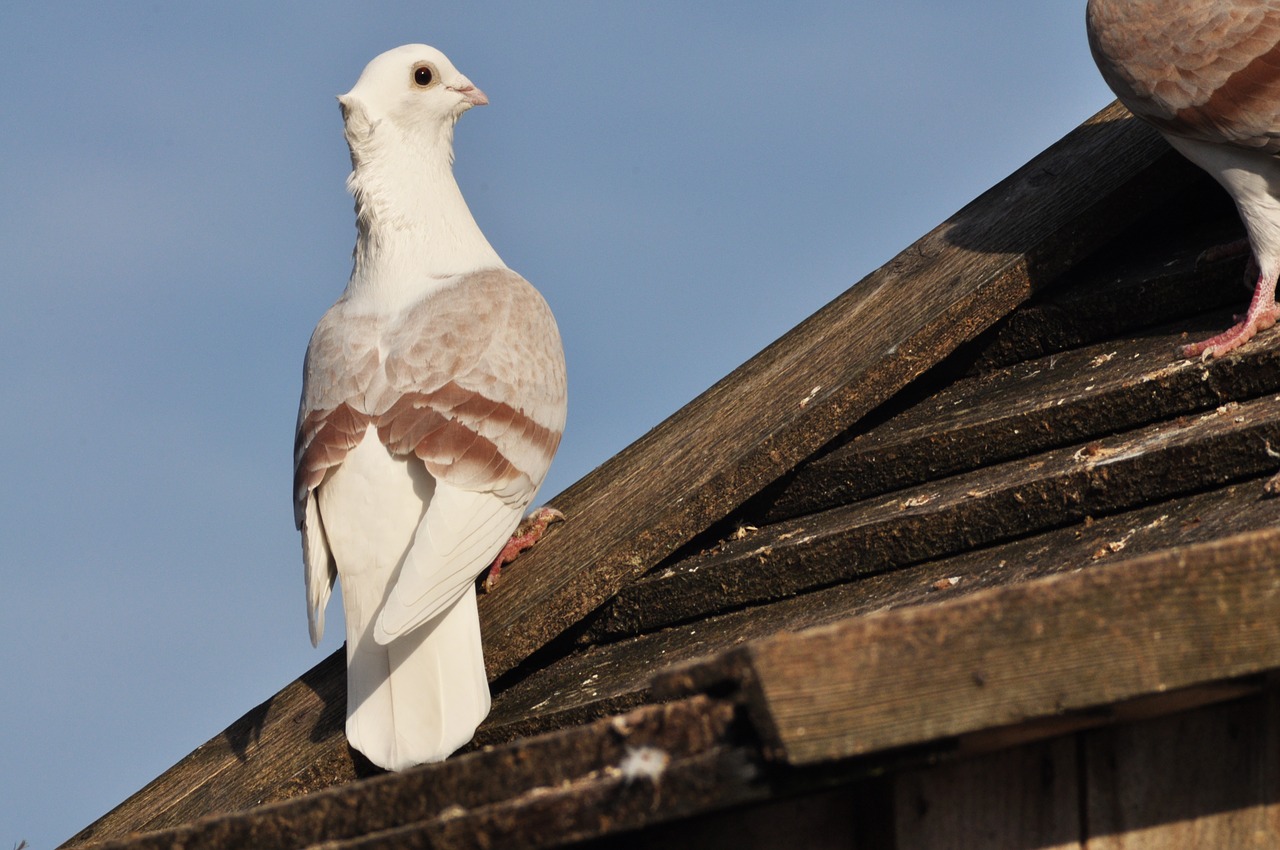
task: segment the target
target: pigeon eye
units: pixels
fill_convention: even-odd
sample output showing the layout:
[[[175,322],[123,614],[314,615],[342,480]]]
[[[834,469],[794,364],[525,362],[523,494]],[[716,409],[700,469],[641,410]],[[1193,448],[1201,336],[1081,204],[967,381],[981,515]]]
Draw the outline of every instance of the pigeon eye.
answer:
[[[422,66],[414,69],[413,75],[414,83],[420,87],[427,87],[433,82],[434,76],[430,67]]]

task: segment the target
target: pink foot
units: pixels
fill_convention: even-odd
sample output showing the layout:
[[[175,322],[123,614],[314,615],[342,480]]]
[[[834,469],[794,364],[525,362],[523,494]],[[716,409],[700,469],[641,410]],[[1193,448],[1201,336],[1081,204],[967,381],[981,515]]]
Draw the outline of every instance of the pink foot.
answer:
[[[1245,344],[1260,331],[1272,327],[1280,318],[1280,308],[1275,301],[1276,281],[1274,277],[1259,275],[1247,314],[1227,331],[1203,341],[1180,347],[1179,352],[1184,357],[1200,357],[1204,359],[1221,356]]]
[[[501,568],[515,559],[519,554],[535,545],[551,523],[565,520],[564,515],[558,510],[547,505],[534,511],[521,522],[515,533],[498,555],[488,570],[480,588],[485,592],[490,592],[497,586],[501,577]]]

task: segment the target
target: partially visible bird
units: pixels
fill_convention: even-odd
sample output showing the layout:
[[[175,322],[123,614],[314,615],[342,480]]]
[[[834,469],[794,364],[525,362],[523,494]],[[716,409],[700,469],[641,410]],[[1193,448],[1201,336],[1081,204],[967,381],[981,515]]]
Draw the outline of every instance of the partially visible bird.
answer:
[[[1280,316],[1274,295],[1280,271],[1280,89],[1280,0],[1089,0],[1086,12],[1088,40],[1096,62],[1106,82],[1131,112],[1155,126],[1174,148],[1212,175],[1232,196],[1245,226],[1257,277],[1251,304],[1245,317],[1226,332],[1182,348],[1184,356],[1220,356],[1248,342],[1259,331],[1272,326]]]
[[[469,740],[491,704],[482,652],[474,581],[505,547],[550,467],[566,417],[565,364],[557,326],[541,294],[502,262],[475,222],[452,174],[454,125],[464,112],[489,100],[436,49],[416,44],[393,49],[370,62],[351,91],[339,97],[353,168],[347,185],[355,198],[357,233],[353,269],[345,291],[316,327],[307,350],[295,446],[294,511],[302,537],[311,639],[318,644],[335,575],[342,583],[348,671],[347,734],[350,744],[379,766],[395,770],[444,758]]]

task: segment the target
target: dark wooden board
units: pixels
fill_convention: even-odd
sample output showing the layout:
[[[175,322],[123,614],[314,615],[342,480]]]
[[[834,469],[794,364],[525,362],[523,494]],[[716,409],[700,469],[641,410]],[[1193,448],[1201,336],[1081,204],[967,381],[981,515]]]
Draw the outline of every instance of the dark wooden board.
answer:
[[[890,850],[892,845],[867,835],[866,820],[875,818],[884,802],[877,800],[875,783],[861,783],[798,796],[766,800],[746,806],[706,813],[674,823],[647,825],[644,829],[574,846],[574,850],[744,850],[776,850],[790,847],[799,850]]]
[[[1280,845],[1280,700],[1274,691],[1257,697],[1137,724],[1120,725],[1087,733],[1081,752],[1085,767],[1088,838],[1089,850],[1166,850],[1172,848],[1262,848]]]
[[[1047,742],[1027,745],[969,760],[910,770],[892,779],[895,825],[895,847],[937,850],[1026,850],[1084,850],[1080,828],[1080,805],[1076,741],[1070,735]]]
[[[689,558],[621,590],[602,613],[594,632],[638,633],[660,624],[695,619],[709,612],[765,602],[956,552],[1268,472],[1278,466],[1267,446],[1280,446],[1280,398],[1271,396],[1195,416],[1156,424],[1080,446],[1072,446],[910,488],[845,507],[768,526],[705,555]]]
[[[749,753],[734,748],[720,748],[689,757],[671,753],[658,781],[628,779],[615,764],[576,780],[533,790],[522,797],[472,810],[467,810],[346,841],[337,841],[311,845],[317,850],[416,850],[427,846],[433,850],[520,850],[569,846],[582,841],[664,822],[706,809],[759,801],[769,797],[768,787],[754,780],[756,771]]]
[[[634,748],[653,747],[677,761],[693,762],[704,769],[733,751],[733,706],[701,697],[643,709],[589,726],[523,741],[518,746],[469,754],[447,762],[392,774],[239,813],[216,816],[143,836],[89,845],[98,850],[157,850],[174,847],[195,850],[235,847],[275,850],[357,838],[435,819],[447,835],[460,817],[473,831],[472,840],[479,840],[501,828],[501,813],[552,791],[607,780],[616,792],[623,779],[617,768]],[[730,803],[752,793],[762,796],[749,771],[749,756],[736,755],[740,781],[735,787],[709,788],[710,780],[704,772],[698,798],[688,786],[686,805],[702,805],[722,794]],[[620,807],[627,796],[634,808],[643,813],[653,797],[653,783],[639,781],[615,795]],[[431,846],[473,846],[455,836],[450,842]],[[560,799],[560,808],[572,810],[576,803]],[[682,804],[678,799],[667,803],[678,810]],[[537,820],[526,812],[526,826]],[[620,814],[600,812],[600,818]]]
[[[1170,326],[1184,332],[1183,343],[1213,335],[1231,324],[1229,314],[1246,309],[1250,291],[1241,285],[1243,262],[1234,258],[1201,265],[1193,256],[1180,255],[1158,266],[1130,268],[1116,274],[1069,281],[1046,292],[1043,298],[1027,302],[963,352],[965,373],[974,375],[1015,363],[1089,345],[1109,338],[1141,334],[1149,329]],[[1225,327],[1219,317],[1208,318],[1207,313],[1223,313],[1229,318]],[[1165,352],[1169,360],[1178,359],[1176,347]]]
[[[854,580],[760,605],[742,607],[708,593],[705,606],[690,620],[690,605],[683,600],[654,601],[655,610],[623,616],[600,616],[580,638],[582,646],[626,640],[654,631],[676,629],[682,623],[721,623],[723,618],[756,618],[777,630],[791,630],[904,605],[925,604],[938,599],[1069,570],[1077,570],[1141,554],[1188,545],[1280,523],[1280,499],[1266,498],[1261,479],[1255,478],[1217,490],[1179,497],[1096,519],[1091,516],[1073,524],[1013,540],[870,575],[854,576]],[[774,614],[790,605],[814,612],[812,616]],[[531,681],[516,688],[539,687]]]
[[[1270,528],[1179,550],[1163,552],[1071,575],[1056,576],[979,593],[948,603],[871,615],[824,628],[774,636],[740,649],[750,716],[774,756],[793,765],[814,764],[1110,704],[1136,696],[1280,669],[1280,529]]]
[[[982,466],[1098,437],[1182,414],[1193,413],[1280,390],[1280,330],[1274,330],[1232,355],[1209,361],[1181,359],[1170,356],[1182,335],[1170,333],[1106,342],[1037,359],[952,384],[839,449],[803,465],[746,519],[762,524],[814,512]]]
[[[1053,574],[1084,570],[1147,553],[1193,545],[1246,531],[1280,526],[1280,499],[1263,499],[1260,481],[1255,481],[1161,503],[1002,544],[869,577],[765,605],[705,617],[643,635],[603,635],[607,643],[584,647],[496,696],[492,713],[477,738],[483,743],[499,743],[530,733],[590,721],[621,707],[656,698],[648,688],[654,676],[697,659],[721,655],[744,643],[782,632],[794,632],[908,606],[937,604],[989,588],[1005,586]]]

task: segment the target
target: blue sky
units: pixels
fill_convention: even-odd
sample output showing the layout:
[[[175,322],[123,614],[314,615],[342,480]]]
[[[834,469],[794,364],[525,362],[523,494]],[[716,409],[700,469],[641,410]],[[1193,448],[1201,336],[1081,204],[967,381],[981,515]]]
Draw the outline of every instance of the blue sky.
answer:
[[[347,90],[373,55],[407,41],[439,46],[492,100],[464,117],[456,133],[457,175],[477,219],[504,260],[542,290],[558,316],[570,368],[570,422],[542,498],[552,497],[1110,101],[1084,44],[1082,2],[912,0],[875,4],[845,2],[521,3],[37,4],[6,8],[0,32],[4,132],[0,136],[0,266],[5,270],[0,318],[0,457],[4,592],[0,598],[0,849],[26,839],[37,849],[63,841],[340,645],[340,605],[319,651],[308,643],[299,548],[290,506],[291,450],[303,352],[312,326],[345,285],[354,233],[336,94]]]

